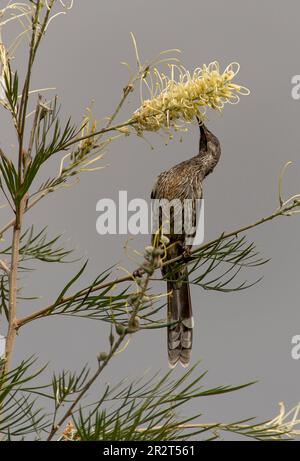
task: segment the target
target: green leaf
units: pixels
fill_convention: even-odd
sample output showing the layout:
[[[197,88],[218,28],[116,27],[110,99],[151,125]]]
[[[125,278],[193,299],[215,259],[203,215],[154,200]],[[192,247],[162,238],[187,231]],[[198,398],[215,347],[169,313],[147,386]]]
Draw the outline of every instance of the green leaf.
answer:
[[[149,378],[140,378],[127,384],[123,381],[112,388],[107,385],[100,401],[89,407],[80,409],[77,417],[74,413],[73,419],[76,430],[73,435],[73,440],[93,441],[97,440],[114,441],[132,441],[149,440],[153,441],[186,440],[193,436],[213,431],[219,424],[213,424],[208,428],[202,426],[190,428],[191,423],[195,424],[201,416],[198,411],[194,416],[184,417],[179,413],[179,409],[192,402],[196,406],[196,399],[203,396],[216,395],[226,392],[232,392],[250,385],[251,383],[240,386],[221,386],[211,389],[204,389],[202,382],[207,373],[202,373],[193,378],[197,365],[183,374],[180,378],[172,379],[174,372],[170,371],[161,377],[157,373]]]
[[[49,423],[43,410],[36,407],[36,401],[24,386],[30,383],[45,370],[45,366],[35,372],[30,371],[35,361],[31,358],[21,362],[17,367],[5,374],[1,371],[0,378],[0,434],[7,439],[11,439],[14,437],[18,437],[44,430],[48,427]],[[0,359],[0,370],[3,370],[4,365],[4,361]]]
[[[66,250],[59,242],[61,236],[57,236],[48,240],[47,233],[47,226],[35,234],[34,226],[28,229],[22,234],[20,241],[21,244],[20,249],[20,261],[37,260],[47,262],[64,263],[69,262],[73,262],[76,260],[70,261],[66,259],[73,251],[72,249]],[[11,246],[10,246],[1,250],[1,254],[11,255]]]
[[[26,170],[24,179],[21,186],[18,190],[18,199],[21,200],[28,191],[38,173],[43,165],[50,157],[64,149],[64,145],[68,143],[72,139],[78,135],[79,131],[76,126],[71,123],[71,119],[70,118],[62,128],[58,118],[59,110],[57,106],[57,101],[56,97],[54,102],[44,114],[42,118],[39,119],[35,137],[33,158]]]
[[[171,267],[167,266],[166,280],[175,280],[177,272],[181,271],[184,265],[188,263],[189,269],[189,283],[197,285],[207,290],[211,290],[225,292],[233,292],[247,289],[259,282],[263,278],[259,278],[252,282],[242,281],[233,286],[232,283],[240,274],[242,270],[256,268],[268,262],[268,260],[261,258],[253,243],[247,244],[245,236],[241,237],[226,238],[222,235],[219,239],[203,249],[200,247],[192,256],[189,261],[182,261],[170,265]]]
[[[5,184],[13,200],[13,202],[17,202],[17,199],[19,187],[19,179],[18,174],[12,161],[7,158],[0,149],[0,170],[2,174]],[[0,182],[0,187],[4,192],[4,187],[1,179]]]
[[[8,276],[9,275],[5,274],[0,276],[0,296],[1,300],[0,309],[0,315],[4,314],[8,322],[9,316],[8,306],[9,298],[9,287]]]
[[[19,84],[18,74],[16,71],[13,77],[11,70],[9,65],[7,70],[4,74],[5,88],[5,95],[9,105],[11,111],[17,116],[18,108],[18,104]]]
[[[55,305],[59,303],[63,298],[65,294],[68,290],[81,276],[85,270],[88,262],[87,260],[82,267],[77,273],[67,284],[63,289],[56,300],[54,304]]]

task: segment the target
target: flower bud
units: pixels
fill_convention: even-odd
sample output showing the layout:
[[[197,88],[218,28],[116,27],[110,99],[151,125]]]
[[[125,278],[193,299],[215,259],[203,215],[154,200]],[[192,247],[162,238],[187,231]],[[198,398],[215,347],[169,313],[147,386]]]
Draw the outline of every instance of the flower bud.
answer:
[[[132,318],[132,320],[128,330],[131,333],[133,333],[139,330],[140,328],[140,320],[138,316],[135,316],[133,320]]]
[[[97,357],[98,361],[99,362],[104,361],[108,358],[108,354],[104,352],[100,352]]]
[[[120,324],[116,324],[115,327],[117,334],[120,336],[124,334],[126,330],[124,326]]]
[[[152,246],[146,246],[145,249],[146,254],[152,254],[154,250],[154,247]]]
[[[162,256],[165,252],[166,251],[162,248],[156,248],[154,251],[154,256]]]

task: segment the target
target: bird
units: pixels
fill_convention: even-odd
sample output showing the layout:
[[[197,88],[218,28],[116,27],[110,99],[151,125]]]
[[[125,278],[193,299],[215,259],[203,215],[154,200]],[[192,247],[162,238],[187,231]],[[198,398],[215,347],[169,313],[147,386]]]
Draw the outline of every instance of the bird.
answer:
[[[203,122],[197,119],[200,131],[199,151],[197,155],[174,166],[170,169],[161,173],[157,178],[151,193],[151,200],[165,200],[171,202],[183,204],[185,200],[189,199],[191,204],[193,225],[196,225],[197,206],[198,200],[203,198],[203,181],[214,169],[219,161],[221,154],[221,149],[219,140],[206,126]],[[186,262],[179,267],[177,263],[164,264],[162,268],[163,279],[167,279],[167,344],[169,367],[174,368],[179,362],[185,369],[189,365],[191,357],[194,324],[188,274],[188,267]],[[183,256],[183,262],[190,253],[192,245],[185,245],[187,235],[184,229],[179,233],[175,233],[175,221],[177,212],[175,205],[170,211],[168,234],[162,231],[162,212],[160,208],[159,223],[159,229],[167,238],[168,242],[165,261],[171,260],[179,256]],[[152,229],[152,242],[157,234]],[[183,214],[182,209],[178,212]]]

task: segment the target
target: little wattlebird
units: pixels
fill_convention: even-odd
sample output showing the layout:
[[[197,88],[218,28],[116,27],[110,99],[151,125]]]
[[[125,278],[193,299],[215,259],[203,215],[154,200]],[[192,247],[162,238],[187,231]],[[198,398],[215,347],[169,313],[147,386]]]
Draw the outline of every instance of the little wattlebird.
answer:
[[[202,183],[205,177],[213,171],[219,160],[221,153],[220,144],[216,136],[211,133],[202,122],[198,120],[200,131],[199,153],[195,156],[174,166],[168,171],[161,173],[158,177],[151,193],[151,199],[162,201],[182,203],[188,199],[192,205],[191,220],[196,227],[197,200],[202,199],[203,195]],[[189,365],[191,354],[194,322],[193,318],[190,291],[188,280],[188,270],[186,264],[180,265],[178,270],[178,263],[172,263],[165,266],[162,271],[164,278],[167,279],[168,313],[167,341],[169,365],[173,369],[179,362],[184,368]],[[191,245],[186,245],[186,232],[181,226],[182,233],[175,232],[174,222],[176,218],[175,207],[170,209],[170,220],[168,233],[161,232],[168,238],[166,261],[181,256],[189,255]],[[160,209],[159,224],[162,229],[162,213]]]

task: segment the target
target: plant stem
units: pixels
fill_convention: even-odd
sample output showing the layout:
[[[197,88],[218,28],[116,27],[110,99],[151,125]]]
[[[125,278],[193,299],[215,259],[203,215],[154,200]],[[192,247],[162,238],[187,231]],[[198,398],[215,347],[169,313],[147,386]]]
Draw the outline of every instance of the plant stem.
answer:
[[[71,295],[67,297],[63,297],[58,303],[49,305],[36,312],[21,319],[17,320],[17,329],[32,321],[50,314],[55,308],[67,302],[80,299],[80,297],[85,297],[87,293],[91,293],[114,285],[114,283],[118,284],[133,280],[133,275],[131,276],[125,276],[121,278],[115,280],[115,282],[112,281],[101,284],[95,285],[92,289],[88,288],[83,290],[75,295]]]
[[[125,87],[123,90],[123,94],[122,97],[115,110],[111,117],[110,117],[108,122],[106,126],[105,125],[105,129],[109,129],[111,127],[112,123],[115,119],[120,111],[124,103],[131,91],[133,91],[133,88],[130,81],[129,82]]]
[[[9,276],[9,321],[5,352],[5,360],[4,373],[7,373],[10,369],[17,331],[17,281],[19,258],[20,243],[23,211],[23,199],[20,204],[16,208],[16,219],[13,230],[12,247],[11,266]]]
[[[272,220],[277,217],[285,215],[285,212],[292,210],[296,205],[293,204],[286,208],[284,210],[280,209],[266,217],[264,217],[255,222],[248,225],[243,226],[236,230],[221,234],[220,237],[212,240],[191,251],[191,255],[210,247],[219,241],[220,239],[223,240],[234,236],[238,236],[239,234],[258,226]],[[166,266],[175,262],[179,261],[185,257],[181,255],[165,262],[162,266]]]
[[[128,121],[115,125],[104,128],[96,132],[93,132],[78,138],[74,138],[74,139],[62,145],[60,150],[65,150],[72,146],[73,145],[79,142],[93,137],[98,136],[107,132],[120,130],[119,129],[121,128],[134,125],[132,120],[128,120]]]
[[[21,182],[23,175],[22,168],[23,152],[24,136],[26,120],[26,116],[29,96],[29,92],[31,77],[32,69],[34,61],[36,50],[36,45],[37,29],[41,7],[41,0],[37,0],[35,8],[35,13],[32,19],[32,32],[30,46],[29,56],[26,75],[20,104],[18,122],[19,149],[18,171]]]

